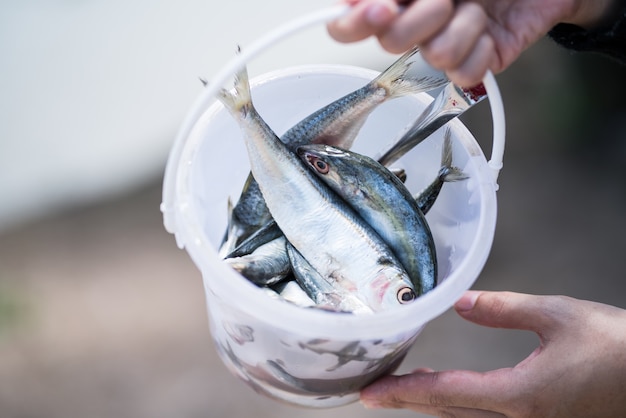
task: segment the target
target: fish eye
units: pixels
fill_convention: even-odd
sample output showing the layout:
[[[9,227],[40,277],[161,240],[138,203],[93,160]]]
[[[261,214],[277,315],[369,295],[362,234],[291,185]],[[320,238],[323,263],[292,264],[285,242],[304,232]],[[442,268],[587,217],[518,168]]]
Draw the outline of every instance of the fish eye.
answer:
[[[315,164],[318,171],[325,174],[326,173],[328,173],[329,169],[328,165],[323,161],[322,160],[318,160]]]
[[[405,304],[411,302],[416,299],[417,296],[413,289],[409,287],[404,287],[399,290],[397,294],[397,298],[398,300],[401,304]]]
[[[326,174],[328,173],[330,168],[328,164],[324,161],[320,159],[317,157],[311,157],[313,156],[309,157],[309,162],[314,169],[321,174]]]

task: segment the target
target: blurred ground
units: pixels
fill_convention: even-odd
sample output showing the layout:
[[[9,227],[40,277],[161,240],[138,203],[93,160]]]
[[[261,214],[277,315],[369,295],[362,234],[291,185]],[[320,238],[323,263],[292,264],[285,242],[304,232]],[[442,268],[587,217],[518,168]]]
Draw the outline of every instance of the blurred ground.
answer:
[[[228,372],[217,356],[208,333],[201,276],[186,254],[176,248],[174,238],[163,230],[160,208],[160,177],[130,195],[96,205],[83,207],[4,232],[0,237],[0,415],[4,418],[37,418],[282,417],[418,417],[406,411],[367,411],[357,404],[330,410],[308,410],[291,407],[260,397]],[[500,182],[498,224],[492,254],[475,288],[519,291],[540,294],[563,294],[626,307],[626,256],[626,172],[626,105],[617,97],[624,88],[624,67],[594,56],[573,56],[544,41],[498,78],[507,110],[508,140]],[[426,326],[400,370],[405,372],[418,367],[488,369],[511,366],[533,351],[537,338],[525,332],[484,329],[465,322],[449,311]],[[473,110],[463,119],[488,150],[490,137],[489,110],[487,104]]]

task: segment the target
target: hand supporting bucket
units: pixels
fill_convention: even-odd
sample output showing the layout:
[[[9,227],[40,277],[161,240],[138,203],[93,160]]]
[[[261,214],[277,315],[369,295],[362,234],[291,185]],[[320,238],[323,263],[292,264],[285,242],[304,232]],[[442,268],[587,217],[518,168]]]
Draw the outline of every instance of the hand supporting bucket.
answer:
[[[495,231],[497,178],[504,148],[504,115],[497,86],[491,73],[484,79],[493,115],[494,141],[491,161],[487,161],[471,133],[457,119],[448,123],[452,130],[454,163],[470,176],[465,182],[447,184],[427,218],[435,239],[439,268],[439,286],[401,309],[369,315],[351,315],[301,308],[286,302],[270,298],[261,290],[236,273],[217,256],[217,248],[226,226],[227,199],[238,195],[250,168],[240,130],[230,115],[214,98],[219,88],[250,59],[285,36],[311,25],[334,19],[348,10],[343,5],[302,18],[276,30],[246,49],[222,70],[194,104],[183,124],[170,155],[164,181],[163,211],[166,230],[175,234],[178,245],[185,248],[202,273],[212,335],[221,358],[231,371],[259,392],[282,401],[312,407],[331,407],[358,400],[358,391],[373,380],[396,369],[425,324],[446,310],[475,282],[487,259]],[[283,132],[304,117],[342,95],[362,86],[376,76],[376,72],[358,67],[318,65],[283,69],[254,78],[251,82],[255,104],[261,115],[276,132]],[[433,98],[422,94],[392,101],[375,111],[363,127],[354,147],[355,151],[374,156],[395,133],[425,108]],[[440,161],[441,133],[436,133],[398,161],[407,172],[409,189],[416,193],[436,175]]]

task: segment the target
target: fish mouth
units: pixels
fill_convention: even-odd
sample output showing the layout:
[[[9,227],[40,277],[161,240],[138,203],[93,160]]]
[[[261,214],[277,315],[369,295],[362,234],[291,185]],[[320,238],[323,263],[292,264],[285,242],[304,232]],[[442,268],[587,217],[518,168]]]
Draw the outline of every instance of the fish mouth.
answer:
[[[315,153],[308,150],[302,147],[298,147],[296,150],[298,156],[310,166],[314,169],[318,170],[320,169],[316,167],[316,163],[321,162],[320,156]]]
[[[297,147],[296,150],[296,154],[301,157],[303,157],[309,152],[303,147]]]
[[[298,156],[302,159],[309,164],[312,164],[318,157],[307,150],[302,148],[298,148],[297,151]]]

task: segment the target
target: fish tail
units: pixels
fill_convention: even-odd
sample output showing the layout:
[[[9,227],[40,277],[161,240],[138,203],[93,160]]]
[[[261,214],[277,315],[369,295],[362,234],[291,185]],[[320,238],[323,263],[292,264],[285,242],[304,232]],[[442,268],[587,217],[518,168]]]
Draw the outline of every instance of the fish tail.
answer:
[[[415,46],[406,52],[398,59],[378,76],[373,81],[379,81],[389,79],[393,81],[399,79],[404,76],[411,65],[410,58],[419,52],[419,47]]]
[[[394,93],[398,87],[402,86],[402,81],[411,65],[410,58],[419,51],[419,47],[415,46],[409,50],[373,80],[369,83],[377,87],[382,87],[389,91],[391,96],[395,95]]]
[[[398,97],[431,90],[441,86],[449,80],[444,76],[436,76],[410,77],[407,73],[413,63],[411,59],[415,54],[419,52],[419,48],[415,46],[404,54],[370,83],[374,86],[384,88],[387,90],[389,98]]]
[[[440,180],[444,182],[453,182],[467,179],[469,176],[459,168],[452,165],[452,152],[451,131],[448,127],[445,132],[444,137],[444,142],[442,150],[441,169],[440,167],[439,176]]]
[[[217,95],[217,99],[232,113],[241,112],[245,114],[252,105],[252,100],[247,69],[244,65],[236,74],[234,78],[234,90],[221,89]]]

